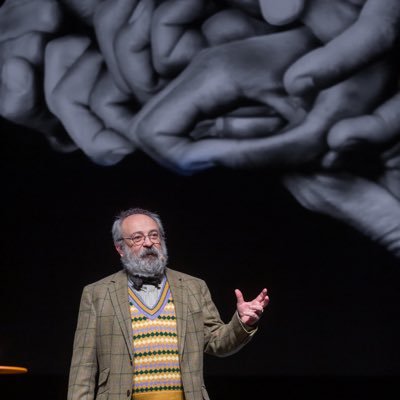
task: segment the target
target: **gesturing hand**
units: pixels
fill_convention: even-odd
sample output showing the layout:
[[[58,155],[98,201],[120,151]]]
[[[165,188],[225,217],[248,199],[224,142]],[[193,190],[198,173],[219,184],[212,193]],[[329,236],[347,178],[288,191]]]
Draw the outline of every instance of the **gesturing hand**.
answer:
[[[247,302],[244,299],[242,293],[239,289],[235,289],[235,293],[237,300],[237,311],[242,322],[247,325],[251,326],[258,322],[264,310],[267,306],[269,302],[269,298],[267,295],[267,290],[265,287],[258,296],[254,300]]]

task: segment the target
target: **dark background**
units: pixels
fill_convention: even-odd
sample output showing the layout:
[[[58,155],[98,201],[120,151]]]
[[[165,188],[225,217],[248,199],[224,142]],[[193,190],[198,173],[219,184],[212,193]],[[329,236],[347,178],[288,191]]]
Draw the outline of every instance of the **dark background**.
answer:
[[[239,287],[248,299],[255,297],[264,286],[269,289],[271,301],[253,341],[237,355],[221,359],[206,357],[206,383],[213,398],[252,398],[262,389],[266,396],[303,395],[318,398],[358,398],[362,395],[375,394],[379,397],[397,390],[396,380],[400,372],[399,263],[382,249],[347,226],[303,209],[280,185],[278,176],[270,171],[238,171],[217,170],[189,177],[177,175],[164,169],[141,153],[135,153],[115,167],[96,166],[80,152],[65,154],[54,152],[40,134],[0,121],[0,129],[4,144],[1,165],[2,194],[1,237],[1,286],[0,365],[17,365],[29,368],[27,375],[0,376],[1,399],[24,398],[65,399],[69,365],[80,297],[83,286],[118,270],[120,266],[111,238],[110,229],[114,216],[123,209],[134,206],[147,208],[160,213],[167,232],[170,266],[206,280],[223,319],[227,321],[235,310],[234,288]]]

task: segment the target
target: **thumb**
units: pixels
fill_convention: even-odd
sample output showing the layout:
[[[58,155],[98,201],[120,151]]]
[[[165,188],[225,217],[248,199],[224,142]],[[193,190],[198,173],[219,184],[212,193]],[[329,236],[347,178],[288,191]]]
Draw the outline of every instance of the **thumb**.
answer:
[[[13,57],[5,61],[3,65],[1,76],[0,91],[1,95],[0,112],[3,117],[20,122],[25,118],[31,116],[32,113],[36,105],[34,72],[30,63],[22,58]]]
[[[237,303],[240,304],[244,303],[244,299],[242,293],[239,289],[235,289],[235,294],[237,299]]]
[[[372,114],[341,120],[333,126],[327,136],[327,140],[330,147],[335,150],[340,150],[345,147],[362,141],[374,144],[382,144],[389,143],[399,137],[399,128],[400,117],[397,111],[400,105],[400,93],[397,93],[395,96],[388,100],[376,109]]]

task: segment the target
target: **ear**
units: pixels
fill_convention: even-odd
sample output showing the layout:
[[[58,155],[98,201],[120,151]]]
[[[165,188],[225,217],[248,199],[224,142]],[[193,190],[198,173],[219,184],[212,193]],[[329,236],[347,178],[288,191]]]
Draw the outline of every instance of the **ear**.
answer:
[[[121,257],[124,255],[122,248],[119,244],[115,244],[115,248],[117,252],[118,252]]]

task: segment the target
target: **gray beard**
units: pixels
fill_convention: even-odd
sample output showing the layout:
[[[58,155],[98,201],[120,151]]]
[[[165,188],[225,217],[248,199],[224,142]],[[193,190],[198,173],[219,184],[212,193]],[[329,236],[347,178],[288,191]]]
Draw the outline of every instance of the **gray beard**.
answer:
[[[164,273],[168,258],[165,243],[161,243],[161,248],[160,250],[154,246],[150,248],[144,247],[138,255],[136,255],[126,246],[124,246],[124,254],[121,258],[121,261],[124,268],[128,275],[135,275],[146,276],[146,277],[162,275]]]

